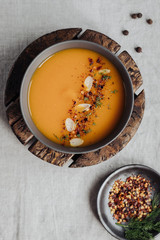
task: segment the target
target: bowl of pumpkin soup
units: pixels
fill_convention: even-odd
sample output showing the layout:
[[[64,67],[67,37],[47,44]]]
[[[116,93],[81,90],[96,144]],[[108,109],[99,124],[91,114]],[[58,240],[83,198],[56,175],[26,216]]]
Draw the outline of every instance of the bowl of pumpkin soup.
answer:
[[[131,80],[127,71],[119,59],[107,49],[98,44],[82,40],[72,40],[56,44],[48,48],[39,54],[32,62],[28,68],[23,78],[20,94],[20,102],[22,114],[28,127],[35,137],[47,146],[57,151],[68,153],[83,153],[97,150],[110,143],[118,136],[125,127],[131,115],[133,106],[133,90]]]

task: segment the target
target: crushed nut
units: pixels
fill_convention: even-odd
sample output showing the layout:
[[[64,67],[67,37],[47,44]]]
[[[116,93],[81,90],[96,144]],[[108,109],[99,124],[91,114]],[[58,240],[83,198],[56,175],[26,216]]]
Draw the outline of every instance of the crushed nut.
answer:
[[[152,210],[151,200],[152,188],[150,185],[150,181],[139,175],[135,176],[131,176],[126,179],[126,181],[123,181],[119,180],[115,181],[109,195],[109,201],[108,205],[111,211],[111,213],[118,223],[125,222],[129,221],[130,218],[135,218],[142,219],[146,217],[148,213],[150,213]]]

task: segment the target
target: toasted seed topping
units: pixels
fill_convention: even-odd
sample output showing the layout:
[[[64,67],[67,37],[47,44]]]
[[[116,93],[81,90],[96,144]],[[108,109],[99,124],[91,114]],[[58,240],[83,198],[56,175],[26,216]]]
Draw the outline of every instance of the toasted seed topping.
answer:
[[[102,69],[98,71],[100,72],[98,73],[102,74],[106,74],[110,73],[110,69]]]
[[[75,130],[76,126],[76,125],[72,119],[71,118],[67,118],[65,121],[65,126],[67,130],[67,131],[71,132]]]
[[[72,147],[76,147],[82,145],[84,141],[80,138],[74,138],[70,140],[70,144]]]
[[[90,76],[89,76],[85,79],[84,84],[85,87],[87,92],[88,91],[89,92],[91,90],[93,82],[94,81],[92,77]]]
[[[90,109],[91,104],[87,104],[83,103],[85,104],[80,104],[76,106],[75,107],[78,112],[82,112],[87,111]]]

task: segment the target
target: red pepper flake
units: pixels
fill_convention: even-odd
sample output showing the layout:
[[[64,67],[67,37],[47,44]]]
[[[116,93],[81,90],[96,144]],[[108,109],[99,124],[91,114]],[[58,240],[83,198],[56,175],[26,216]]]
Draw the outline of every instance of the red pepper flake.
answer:
[[[92,58],[88,58],[90,65],[94,64],[93,63],[93,59]]]
[[[97,70],[99,70],[103,67],[101,66],[99,66],[98,65]]]
[[[96,61],[98,63],[102,62],[101,61],[100,57],[98,57]]]

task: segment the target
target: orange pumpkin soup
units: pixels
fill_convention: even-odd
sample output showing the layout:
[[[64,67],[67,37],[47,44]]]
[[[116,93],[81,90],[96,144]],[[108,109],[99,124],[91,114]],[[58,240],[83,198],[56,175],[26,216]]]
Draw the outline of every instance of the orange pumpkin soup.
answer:
[[[98,53],[90,50],[74,48],[72,49],[63,50],[54,54],[41,63],[32,76],[28,92],[28,103],[32,119],[38,129],[49,139],[59,144],[76,147],[79,146],[85,146],[93,144],[103,139],[112,132],[118,123],[123,113],[125,99],[123,82],[120,74],[114,65],[107,59]]]

